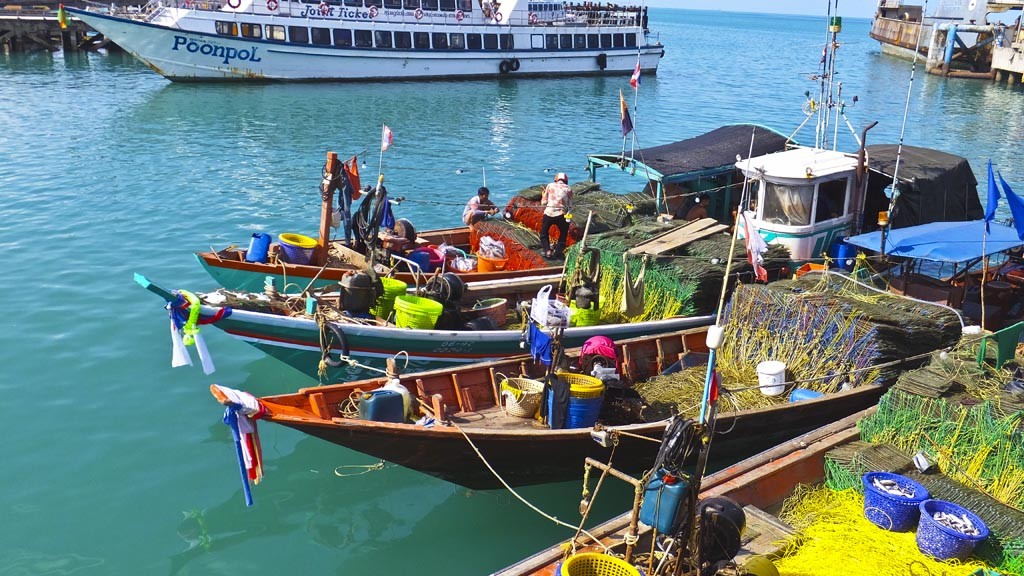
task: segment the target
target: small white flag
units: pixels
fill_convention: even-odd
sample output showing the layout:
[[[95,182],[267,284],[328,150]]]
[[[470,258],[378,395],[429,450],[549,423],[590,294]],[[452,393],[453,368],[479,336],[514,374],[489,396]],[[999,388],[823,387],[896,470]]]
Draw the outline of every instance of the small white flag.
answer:
[[[383,127],[381,148],[382,152],[387,150],[393,142],[393,135],[391,129],[385,125]]]

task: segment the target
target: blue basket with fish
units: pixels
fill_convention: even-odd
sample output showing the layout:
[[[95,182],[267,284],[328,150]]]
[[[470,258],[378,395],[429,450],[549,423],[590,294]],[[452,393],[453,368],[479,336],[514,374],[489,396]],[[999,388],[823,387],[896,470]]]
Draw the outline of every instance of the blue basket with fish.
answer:
[[[864,513],[866,518],[877,526],[890,531],[899,532],[909,531],[916,526],[920,515],[919,505],[930,497],[926,488],[915,481],[902,475],[886,472],[867,472],[862,478],[864,489]]]
[[[917,545],[922,553],[940,560],[958,559],[962,560],[970,556],[977,544],[988,537],[989,530],[982,520],[972,512],[956,504],[941,500],[929,499],[919,504],[920,520],[916,536]]]

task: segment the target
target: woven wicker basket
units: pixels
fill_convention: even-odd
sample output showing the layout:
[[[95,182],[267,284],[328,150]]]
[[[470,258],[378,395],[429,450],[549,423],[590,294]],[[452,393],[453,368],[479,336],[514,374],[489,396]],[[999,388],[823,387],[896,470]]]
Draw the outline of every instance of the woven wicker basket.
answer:
[[[523,377],[512,377],[502,379],[500,386],[501,396],[504,401],[504,411],[510,416],[525,418],[532,418],[536,414],[542,399],[544,386],[543,382]]]

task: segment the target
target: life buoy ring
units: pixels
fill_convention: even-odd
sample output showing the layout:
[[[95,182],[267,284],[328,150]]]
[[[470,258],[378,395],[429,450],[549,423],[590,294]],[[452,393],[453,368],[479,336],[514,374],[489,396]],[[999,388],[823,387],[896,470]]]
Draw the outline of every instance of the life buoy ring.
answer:
[[[510,67],[510,71],[515,72],[519,70],[520,68],[520,62],[517,58],[513,58],[510,62],[509,69]]]
[[[501,22],[503,18],[503,14],[499,11],[494,13],[494,20],[497,22]]]
[[[458,9],[455,13],[455,18],[457,22],[461,22],[465,17],[465,15],[463,11]]]
[[[378,9],[375,5],[371,5],[368,10],[368,11],[370,18],[376,18],[378,14]]]
[[[530,12],[532,13],[529,13],[528,20],[529,24],[534,25],[538,23],[539,19],[538,15],[535,13]]]
[[[502,60],[499,64],[499,72],[501,75],[505,75],[509,73],[510,69],[510,62],[507,60]]]
[[[241,0],[227,0],[227,4],[230,8],[235,9],[239,8],[241,4]]]
[[[329,15],[331,12],[331,8],[325,1],[321,1],[318,7],[318,11],[320,15],[325,16]]]
[[[266,4],[267,10],[273,12],[277,10],[279,5],[277,0],[267,0]]]
[[[424,14],[423,10],[421,8],[417,8],[414,13],[415,19],[419,20],[423,18]]]

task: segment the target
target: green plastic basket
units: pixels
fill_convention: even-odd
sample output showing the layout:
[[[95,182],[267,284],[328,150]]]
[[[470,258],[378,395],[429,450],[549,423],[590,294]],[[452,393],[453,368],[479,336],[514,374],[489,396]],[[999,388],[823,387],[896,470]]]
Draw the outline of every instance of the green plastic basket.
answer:
[[[371,308],[370,312],[376,316],[385,319],[389,317],[394,308],[395,297],[405,294],[408,286],[405,282],[391,278],[385,277],[381,279],[383,287],[383,293],[378,299],[375,307]]]
[[[419,329],[433,329],[443,310],[443,304],[426,298],[409,295],[400,295],[395,298],[394,306],[395,314],[395,324],[400,327]]]

